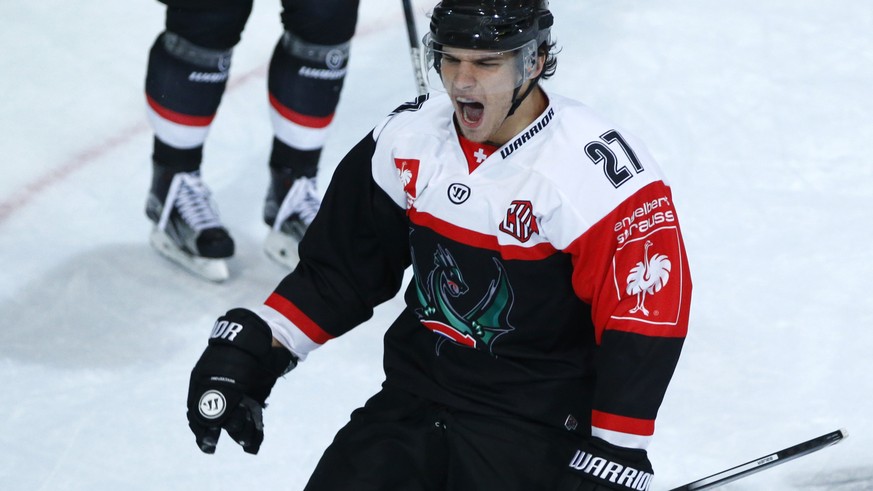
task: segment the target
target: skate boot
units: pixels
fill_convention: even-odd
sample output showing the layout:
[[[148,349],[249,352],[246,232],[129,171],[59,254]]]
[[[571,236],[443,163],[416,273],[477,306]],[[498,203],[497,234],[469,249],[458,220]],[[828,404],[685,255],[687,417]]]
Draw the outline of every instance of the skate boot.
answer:
[[[199,171],[187,172],[175,172],[155,163],[152,184],[146,206],[146,214],[155,224],[150,237],[151,244],[164,256],[192,272],[209,280],[218,282],[226,280],[229,276],[226,260],[234,254],[234,243],[227,230],[222,226],[215,206],[210,199],[210,192],[202,182]]]
[[[264,248],[267,255],[280,264],[289,268],[294,268],[299,260],[297,246],[317,213],[321,203],[316,187],[315,177],[300,176],[289,170],[271,168],[271,182],[266,198],[264,210],[264,221],[271,227]]]

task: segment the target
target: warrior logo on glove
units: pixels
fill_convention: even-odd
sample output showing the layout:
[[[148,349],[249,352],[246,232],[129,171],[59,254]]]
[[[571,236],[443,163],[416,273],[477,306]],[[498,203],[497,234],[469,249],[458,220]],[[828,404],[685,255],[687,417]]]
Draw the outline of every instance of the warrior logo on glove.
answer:
[[[221,392],[214,390],[209,390],[202,395],[199,402],[199,411],[202,416],[207,419],[214,419],[218,418],[224,414],[226,407],[226,400],[224,396]]]

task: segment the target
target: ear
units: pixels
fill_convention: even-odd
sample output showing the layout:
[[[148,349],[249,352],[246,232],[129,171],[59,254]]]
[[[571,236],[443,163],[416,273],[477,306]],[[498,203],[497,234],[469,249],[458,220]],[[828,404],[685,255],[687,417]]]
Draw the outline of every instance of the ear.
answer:
[[[538,77],[542,73],[545,64],[546,56],[538,54],[535,65],[534,71],[530,78]]]
[[[546,56],[538,54],[535,58],[533,57],[527,58],[524,69],[525,73],[525,80],[531,80],[539,76],[543,72]]]

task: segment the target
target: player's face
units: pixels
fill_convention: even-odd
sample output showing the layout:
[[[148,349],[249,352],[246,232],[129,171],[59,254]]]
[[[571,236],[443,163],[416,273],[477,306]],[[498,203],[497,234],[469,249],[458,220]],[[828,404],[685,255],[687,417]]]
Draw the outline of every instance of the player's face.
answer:
[[[443,84],[454,106],[456,118],[461,132],[468,140],[479,142],[487,141],[501,143],[501,129],[511,106],[514,91],[519,84],[519,71],[515,52],[492,52],[446,47],[441,54],[441,76]]]

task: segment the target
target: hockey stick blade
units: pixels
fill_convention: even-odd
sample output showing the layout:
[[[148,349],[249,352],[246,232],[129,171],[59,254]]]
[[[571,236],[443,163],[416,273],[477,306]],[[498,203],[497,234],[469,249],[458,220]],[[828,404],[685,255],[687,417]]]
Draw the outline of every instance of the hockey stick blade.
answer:
[[[814,452],[835,444],[848,437],[846,429],[839,429],[768,455],[732,468],[672,489],[669,491],[693,491],[711,489],[775,466]]]

